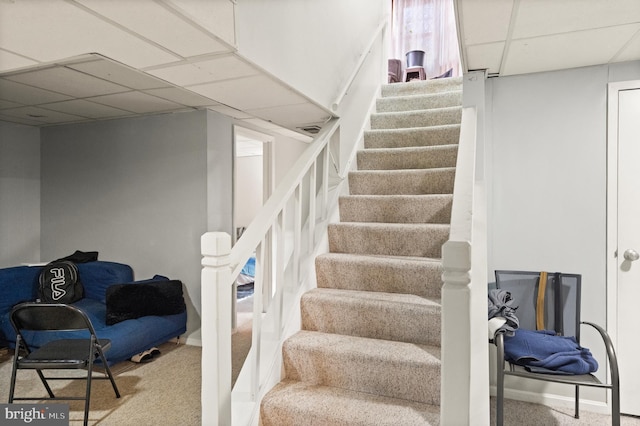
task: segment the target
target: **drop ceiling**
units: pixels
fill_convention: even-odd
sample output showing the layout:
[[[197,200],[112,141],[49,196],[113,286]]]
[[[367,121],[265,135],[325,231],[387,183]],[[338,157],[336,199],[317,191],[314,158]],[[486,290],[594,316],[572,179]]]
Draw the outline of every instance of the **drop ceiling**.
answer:
[[[235,0],[141,0],[131,1],[83,0],[0,0],[0,120],[36,126],[45,126],[207,108],[235,118],[251,126],[309,139],[302,129],[321,125],[332,115],[328,110],[244,58],[235,45]],[[493,77],[627,61],[640,60],[640,0],[456,0],[464,70],[486,69]]]
[[[84,0],[0,0],[0,120],[35,126],[45,126],[162,113],[170,113],[205,108],[219,112],[256,127],[308,141],[310,134],[300,129],[323,123],[332,116],[329,111],[262,70],[238,54],[235,44],[234,15],[235,1],[153,0],[122,1]]]
[[[487,70],[489,76],[503,76],[640,60],[640,0],[456,0],[463,59],[466,70]]]

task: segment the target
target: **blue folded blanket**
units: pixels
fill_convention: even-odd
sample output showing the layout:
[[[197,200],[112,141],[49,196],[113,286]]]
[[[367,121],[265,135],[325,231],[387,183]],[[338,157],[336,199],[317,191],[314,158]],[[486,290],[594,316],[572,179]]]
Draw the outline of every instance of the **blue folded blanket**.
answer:
[[[554,331],[544,330],[534,331],[519,328],[512,337],[504,336],[505,359],[512,363],[523,366],[529,371],[538,373],[559,374],[587,374],[597,371],[599,365],[588,349],[580,346],[574,336],[557,336]]]

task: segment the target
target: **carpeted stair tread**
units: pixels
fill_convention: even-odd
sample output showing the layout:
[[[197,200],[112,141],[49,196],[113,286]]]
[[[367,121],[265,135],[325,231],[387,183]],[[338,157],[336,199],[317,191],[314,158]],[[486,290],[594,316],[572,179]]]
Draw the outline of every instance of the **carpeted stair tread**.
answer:
[[[368,393],[358,392],[333,387],[317,385],[291,380],[284,380],[275,386],[261,402],[261,426],[296,426],[305,425],[328,426],[396,426],[400,425],[423,426],[440,425],[439,406],[385,397]]]
[[[452,194],[423,194],[421,195],[357,195],[343,196],[339,198],[339,206],[340,220],[344,222],[370,222],[393,223],[450,223],[451,209],[453,198]]]
[[[405,83],[401,83],[387,84],[382,86],[381,91],[383,97],[408,95],[413,94],[435,93],[439,92],[455,90],[461,90],[463,82],[461,77],[455,77],[449,78],[419,81],[413,81]]]
[[[432,109],[408,111],[375,113],[371,115],[370,119],[371,129],[393,129],[444,125],[460,123],[462,110],[461,106]]]
[[[458,144],[452,144],[450,145],[444,145],[420,147],[385,148],[360,150],[357,154],[357,166],[358,170],[390,170],[411,169],[432,168],[455,167],[457,158]]]
[[[302,330],[290,337],[283,345],[284,374],[286,378],[314,384],[337,387],[354,391],[373,393],[383,396],[431,404],[438,404],[440,399],[440,347],[359,337]],[[379,368],[384,364],[384,369]]]
[[[442,276],[443,270],[441,260],[437,259],[398,256],[392,257],[342,253],[327,253],[316,257],[316,272],[318,288],[329,288],[349,290],[360,290],[373,292],[402,293],[437,299],[441,297]]]
[[[301,298],[302,329],[312,331],[387,340],[429,345],[440,345],[440,318],[441,310],[440,301],[409,294],[316,288],[305,293]]]
[[[432,194],[453,194],[455,175],[455,168],[451,168],[423,169],[393,170],[357,170],[349,173],[349,192],[353,195],[409,195]]]
[[[376,104],[376,112],[405,111],[449,107],[462,105],[462,90],[451,91],[438,93],[420,94],[400,96],[386,97],[377,99]]]
[[[418,146],[427,146],[457,144],[459,140],[460,128],[460,123],[446,125],[426,127],[416,127],[404,129],[377,129],[365,131],[364,136],[364,145],[365,149],[385,148],[394,148]]]
[[[393,224],[371,223],[344,222],[329,225],[328,230],[330,252],[337,253],[408,256],[440,258],[442,245],[448,240],[450,227],[448,224]]]

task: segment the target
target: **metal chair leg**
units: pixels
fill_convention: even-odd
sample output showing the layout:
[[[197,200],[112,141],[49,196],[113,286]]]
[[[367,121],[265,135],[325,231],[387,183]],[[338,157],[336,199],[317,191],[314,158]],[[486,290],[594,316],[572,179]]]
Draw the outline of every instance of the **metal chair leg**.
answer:
[[[496,411],[496,426],[503,426],[504,418],[503,420],[504,408],[504,338],[502,334],[498,334],[496,337],[497,359],[497,379]]]

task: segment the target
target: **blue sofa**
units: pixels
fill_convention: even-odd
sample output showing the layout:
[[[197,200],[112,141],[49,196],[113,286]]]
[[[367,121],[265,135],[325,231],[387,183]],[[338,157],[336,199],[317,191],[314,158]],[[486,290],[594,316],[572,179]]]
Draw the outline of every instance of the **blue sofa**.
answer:
[[[178,314],[158,316],[152,315],[122,321],[112,325],[106,323],[107,312],[106,295],[107,289],[114,284],[127,284],[134,285],[149,281],[133,282],[133,272],[130,266],[119,263],[103,261],[78,263],[79,276],[84,288],[84,298],[72,304],[87,313],[95,329],[98,338],[110,339],[112,346],[105,355],[110,365],[126,360],[135,355],[185,333],[187,316],[186,311]],[[37,300],[38,279],[41,267],[18,266],[0,269],[0,345],[14,347],[16,335],[9,318],[13,306],[21,302]],[[51,335],[33,343],[38,346],[56,337],[54,332]]]

